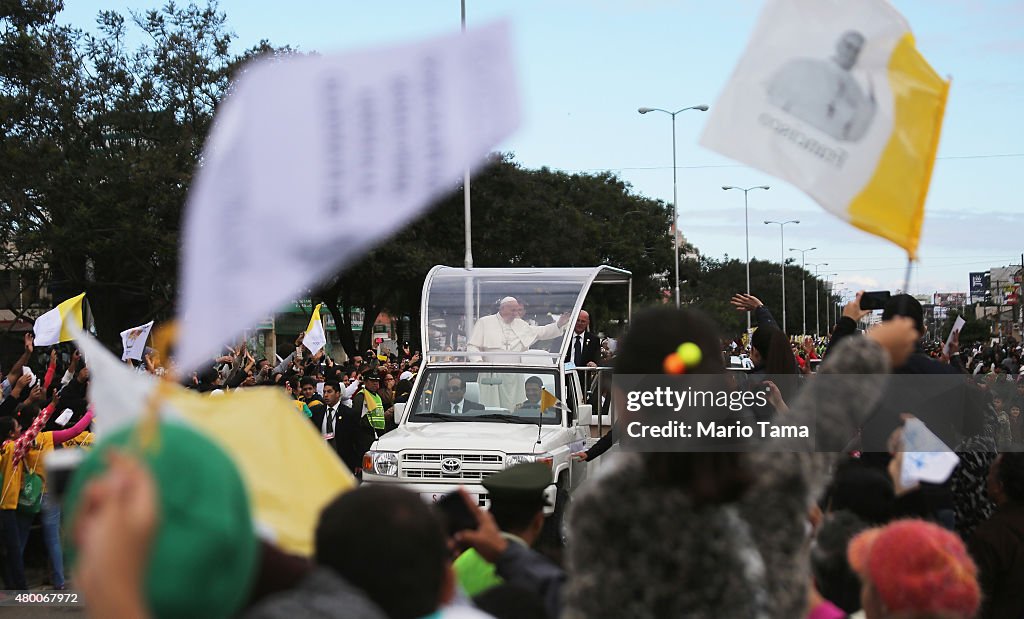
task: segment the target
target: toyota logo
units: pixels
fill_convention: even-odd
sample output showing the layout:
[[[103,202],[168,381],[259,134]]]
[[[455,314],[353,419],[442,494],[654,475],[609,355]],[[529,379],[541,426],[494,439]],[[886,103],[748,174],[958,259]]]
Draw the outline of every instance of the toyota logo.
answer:
[[[453,475],[458,474],[461,470],[462,462],[457,458],[446,458],[441,461],[440,467],[443,473],[447,475]]]

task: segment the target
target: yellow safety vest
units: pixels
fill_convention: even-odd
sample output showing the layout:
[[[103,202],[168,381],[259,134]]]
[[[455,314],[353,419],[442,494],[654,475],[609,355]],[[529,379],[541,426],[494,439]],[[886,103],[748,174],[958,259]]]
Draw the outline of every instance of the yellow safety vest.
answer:
[[[363,389],[364,400],[367,411],[367,416],[372,428],[379,430],[385,429],[386,422],[380,396]]]

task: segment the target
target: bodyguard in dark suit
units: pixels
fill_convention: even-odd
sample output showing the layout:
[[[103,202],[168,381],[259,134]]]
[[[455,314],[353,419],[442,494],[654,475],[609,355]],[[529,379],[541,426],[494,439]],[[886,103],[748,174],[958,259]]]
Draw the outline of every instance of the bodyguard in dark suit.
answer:
[[[598,366],[600,359],[600,343],[597,337],[588,331],[590,320],[588,312],[581,310],[571,337],[570,347],[565,358],[565,362],[571,362],[578,366]]]

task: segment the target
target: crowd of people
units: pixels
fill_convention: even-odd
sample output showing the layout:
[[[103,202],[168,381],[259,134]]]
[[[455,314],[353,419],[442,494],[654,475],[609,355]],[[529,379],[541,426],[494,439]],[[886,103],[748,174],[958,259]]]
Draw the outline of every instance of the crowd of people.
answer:
[[[460,509],[434,509],[412,491],[396,486],[362,486],[338,496],[320,514],[312,557],[289,555],[258,533],[235,465],[194,432],[162,420],[170,434],[158,454],[132,449],[131,430],[92,444],[88,365],[76,351],[65,366],[55,348],[42,368],[30,335],[3,379],[0,519],[5,589],[27,589],[23,560],[26,542],[38,513],[55,590],[64,588],[64,549],[73,561],[73,580],[94,616],[386,617],[396,619],[431,617],[737,617],[910,619],[1024,617],[1024,461],[1021,414],[1024,398],[1019,346],[1009,339],[999,345],[927,350],[920,304],[906,295],[894,295],[877,325],[862,332],[859,298],[848,305],[827,339],[792,341],[757,297],[739,294],[731,302],[757,326],[749,341],[723,339],[719,328],[697,310],[656,307],[640,312],[619,340],[602,342],[597,364],[611,363],[618,374],[663,374],[680,344],[693,344],[702,352],[686,373],[727,375],[770,390],[767,408],[750,411],[751,419],[811,424],[818,429],[812,447],[795,440],[786,451],[755,443],[746,452],[620,452],[571,500],[565,549],[538,547],[550,474],[545,463],[521,464],[483,479],[491,501],[487,512],[463,492]],[[212,398],[226,389],[275,388],[283,390],[352,472],[359,474],[362,455],[379,436],[395,428],[395,404],[407,401],[420,368],[420,355],[406,347],[395,356],[372,350],[342,362],[303,349],[301,334],[293,351],[275,364],[239,346],[183,381]],[[901,473],[907,454],[901,435],[910,419],[922,420],[959,458],[945,481],[908,481]],[[90,450],[71,481],[62,507],[47,482],[43,456],[56,449]],[[894,399],[891,388],[898,376],[945,376],[957,397]],[[159,374],[168,371],[158,351],[148,350],[137,371]],[[592,461],[610,448],[620,424],[576,460]],[[747,353],[753,367],[737,372],[730,360]],[[948,428],[935,409],[953,409],[958,423]],[[190,484],[173,483],[188,471]]]

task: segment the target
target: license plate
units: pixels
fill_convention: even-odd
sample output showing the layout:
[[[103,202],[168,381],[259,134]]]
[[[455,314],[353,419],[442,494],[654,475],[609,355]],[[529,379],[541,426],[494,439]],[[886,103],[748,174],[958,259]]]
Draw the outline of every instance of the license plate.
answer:
[[[420,493],[421,498],[426,502],[431,503],[435,503],[447,494],[446,492],[438,492],[434,493]],[[469,497],[479,505],[482,505],[481,496],[470,492]]]

